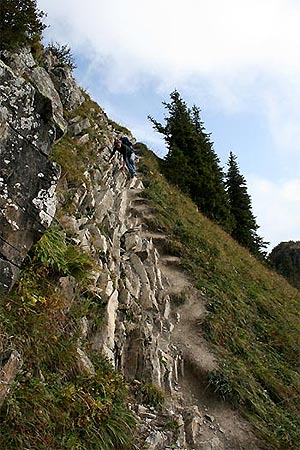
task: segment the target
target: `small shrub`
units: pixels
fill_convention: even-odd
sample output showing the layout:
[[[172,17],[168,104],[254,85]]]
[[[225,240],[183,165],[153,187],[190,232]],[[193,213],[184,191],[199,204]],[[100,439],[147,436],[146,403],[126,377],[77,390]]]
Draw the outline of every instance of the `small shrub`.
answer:
[[[50,227],[45,233],[38,243],[34,246],[33,253],[33,263],[42,264],[44,268],[54,275],[70,275],[78,280],[88,276],[88,271],[93,269],[95,263],[90,256],[90,255],[82,251],[79,247],[67,242],[65,232],[55,227]]]
[[[161,408],[163,404],[165,399],[163,391],[162,391],[157,387],[149,383],[145,383],[140,386],[138,392],[138,398],[141,403],[145,405],[153,407],[157,409]]]
[[[28,306],[28,307],[36,305],[38,303],[45,303],[47,300],[48,283],[44,277],[44,273],[32,267],[26,267],[22,272],[19,278],[16,288],[18,294],[23,304]]]
[[[39,303],[44,303],[51,297],[50,292],[55,290],[53,282],[62,276],[72,276],[78,281],[83,281],[88,280],[89,272],[95,268],[95,262],[89,254],[82,251],[81,248],[72,244],[67,241],[65,232],[57,227],[50,227],[43,236],[32,249],[30,253],[30,264],[24,267],[17,284],[16,289],[24,305],[33,306]]]
[[[57,42],[51,42],[51,43],[47,45],[45,51],[51,53],[57,58],[59,62],[62,66],[66,66],[73,70],[76,68],[76,64],[74,62],[73,56],[70,47],[67,45],[62,45]]]
[[[170,255],[179,257],[184,255],[184,245],[179,240],[175,239],[168,239],[168,238],[164,241],[163,248],[164,252],[169,254]]]

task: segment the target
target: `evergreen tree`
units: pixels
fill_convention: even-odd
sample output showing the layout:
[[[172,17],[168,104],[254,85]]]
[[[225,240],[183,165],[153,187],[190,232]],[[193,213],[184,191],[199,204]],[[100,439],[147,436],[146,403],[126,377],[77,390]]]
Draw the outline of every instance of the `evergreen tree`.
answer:
[[[37,34],[39,38],[46,25],[43,24],[42,20],[44,13],[38,10],[36,0],[1,0],[0,5],[0,50],[15,50],[22,46],[30,43],[32,39],[34,39]]]
[[[163,104],[169,113],[169,117],[166,120],[166,125],[164,126],[151,117],[148,117],[154,125],[154,127],[159,133],[163,134],[168,150],[168,152],[162,167],[165,174],[170,181],[185,192],[189,193],[189,181],[190,177],[188,161],[186,156],[187,154],[193,132],[188,109],[186,104],[180,97],[179,92],[175,91],[170,96],[172,101],[169,103],[163,102]]]
[[[189,194],[194,201],[204,214],[213,219],[229,231],[231,220],[230,221],[229,205],[224,183],[224,174],[219,164],[219,160],[213,149],[213,144],[210,140],[210,135],[206,133],[202,122],[200,118],[200,109],[194,105],[191,111],[176,90],[170,94],[171,103],[163,103],[169,114],[165,119],[166,123],[164,126],[151,117],[149,117],[155,128],[159,133],[163,134],[167,146],[168,152],[162,166],[163,171],[167,178],[185,192]]]
[[[267,246],[267,244],[262,238],[258,236],[257,231],[259,227],[256,222],[256,219],[252,212],[251,199],[247,191],[246,180],[240,173],[237,161],[237,158],[231,151],[228,162],[227,182],[226,183],[230,204],[231,212],[234,222],[233,221],[232,237],[238,241],[243,246],[249,249],[254,254],[257,256],[265,256],[265,252],[261,250]]]
[[[199,197],[199,205],[202,211],[209,217],[213,219],[229,232],[232,226],[232,221],[230,213],[229,201],[226,190],[224,180],[224,174],[220,165],[220,161],[213,147],[213,143],[210,139],[211,134],[206,132],[200,117],[200,109],[194,105],[191,112],[191,117],[198,143],[197,147],[201,155],[201,160],[195,159],[195,168],[198,175],[198,183],[192,183],[195,191],[191,190],[191,196],[195,198]],[[190,164],[194,163],[193,157]]]

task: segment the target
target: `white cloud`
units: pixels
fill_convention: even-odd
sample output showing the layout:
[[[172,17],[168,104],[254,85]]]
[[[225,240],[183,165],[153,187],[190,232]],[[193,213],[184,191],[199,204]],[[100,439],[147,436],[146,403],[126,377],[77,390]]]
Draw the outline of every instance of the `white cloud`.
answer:
[[[258,217],[257,221],[260,228],[257,233],[265,238],[266,241],[270,241],[270,250],[276,245],[283,241],[296,240],[300,240],[300,180],[296,179],[287,181],[281,181],[275,182],[259,177],[253,175],[248,177],[248,189],[252,200],[253,212]]]
[[[131,128],[134,136],[139,136],[139,140],[147,145],[151,150],[155,149],[155,153],[162,158],[165,156],[166,152],[165,144],[162,138],[157,133],[153,133],[153,129],[152,129],[151,125],[143,123],[135,123]]]
[[[111,70],[121,69],[124,79],[129,80],[133,73],[140,71],[160,79],[171,80],[197,75],[215,75],[237,74],[241,70],[259,70],[284,73],[299,67],[298,53],[300,41],[298,27],[300,16],[300,6],[297,1],[285,0],[254,0],[250,1],[230,0],[209,0],[187,0],[183,3],[177,0],[153,0],[149,3],[138,0],[109,0],[88,0],[84,3],[72,0],[39,0],[39,7],[48,13],[51,26],[56,34],[61,34],[71,43],[72,47],[86,51],[86,42],[90,43],[89,51],[101,58],[108,55],[111,59]],[[129,63],[124,67],[125,60]]]
[[[227,113],[256,107],[264,111],[276,143],[283,141],[292,148],[292,143],[300,138],[298,127],[299,119],[300,87],[295,80],[300,80],[300,60],[299,56],[300,42],[299,24],[300,20],[300,2],[296,0],[191,0],[152,0],[148,2],[137,0],[87,0],[83,3],[75,0],[38,0],[39,7],[47,12],[50,28],[46,34],[51,39],[69,43],[74,52],[88,56],[91,67],[86,66],[86,71],[97,68],[107,89],[112,92],[133,91],[137,90],[145,78],[154,80],[158,89],[168,93],[175,88],[194,84],[199,92],[204,85],[213,104]],[[280,125],[283,131],[279,140],[276,131]]]
[[[286,153],[284,157],[299,157],[300,153],[300,130],[299,126],[300,118],[300,111],[299,107],[300,95],[300,79],[295,81],[293,76],[289,79],[285,80],[285,84],[274,83],[266,89],[263,95],[262,104],[265,109],[265,114],[267,118],[270,130],[275,146],[274,150],[279,151],[284,148]]]

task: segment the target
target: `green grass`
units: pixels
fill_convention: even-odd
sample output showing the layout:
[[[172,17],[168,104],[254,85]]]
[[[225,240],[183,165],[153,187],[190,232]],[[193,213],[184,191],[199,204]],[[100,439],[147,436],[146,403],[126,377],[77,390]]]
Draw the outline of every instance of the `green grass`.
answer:
[[[109,124],[113,126],[114,129],[120,133],[131,136],[131,133],[129,129],[122,125],[117,123],[114,121],[110,119],[109,120]]]
[[[48,449],[54,450],[71,449],[93,450],[97,448],[104,450],[133,450],[132,439],[135,426],[135,419],[125,404],[126,394],[125,384],[121,376],[111,369],[104,366],[97,369],[96,374],[93,378],[87,379],[74,376],[66,380],[54,373],[50,374],[43,380],[27,372],[20,375],[14,387],[13,392],[0,412],[1,425],[0,444],[2,449],[23,449],[27,448],[39,450]]]
[[[152,383],[142,383],[136,390],[135,394],[139,403],[152,407],[159,410],[161,409],[164,403],[165,399],[165,395],[163,391],[156,386],[151,384]]]
[[[259,435],[269,442],[274,449],[295,449],[300,441],[300,293],[293,288],[281,277],[259,262],[220,228],[198,212],[194,204],[174,187],[170,186],[159,172],[159,161],[154,155],[140,146],[144,156],[140,167],[146,187],[145,195],[155,213],[149,224],[151,228],[161,229],[168,235],[171,246],[182,259],[182,264],[192,277],[197,288],[206,295],[206,306],[209,312],[204,325],[204,331],[219,359],[219,367],[210,377],[210,385],[223,398],[229,400],[242,411],[255,427]]]
[[[89,350],[89,343],[80,336],[80,319],[85,316],[93,326],[101,327],[106,298],[95,297],[89,290],[89,271],[95,267],[95,261],[78,247],[68,242],[65,232],[52,226],[32,249],[17,284],[11,293],[0,299],[0,328],[1,338],[0,349],[2,353],[17,349],[22,356],[23,366],[0,412],[1,431],[0,436],[0,448],[11,450],[19,449],[54,450],[72,449],[91,450],[98,448],[105,450],[133,450],[134,446],[135,419],[127,406],[127,386],[122,376],[118,373],[98,354]],[[81,345],[92,360],[96,373],[94,377],[83,377],[76,369],[78,338],[81,338]],[[70,299],[60,286],[60,277],[70,276],[74,281],[75,291]]]

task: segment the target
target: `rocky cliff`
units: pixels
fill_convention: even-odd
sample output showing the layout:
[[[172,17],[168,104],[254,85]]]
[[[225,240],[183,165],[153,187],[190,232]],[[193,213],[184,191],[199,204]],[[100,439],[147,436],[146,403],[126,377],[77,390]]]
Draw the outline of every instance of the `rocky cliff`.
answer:
[[[236,413],[207,390],[207,373],[216,366],[216,361],[204,340],[199,339],[197,324],[205,314],[204,301],[180,267],[180,258],[169,255],[164,243],[166,238],[162,231],[148,228],[144,218],[156,219],[143,196],[143,180],[141,175],[131,180],[116,155],[110,162],[108,158],[115,136],[128,132],[109,120],[103,110],[78,88],[69,70],[51,55],[44,55],[43,65],[37,64],[27,49],[16,55],[5,54],[0,62],[0,174],[0,213],[0,288],[4,295],[13,288],[28,252],[51,224],[63,230],[69,241],[92,258],[94,267],[89,272],[85,290],[92,301],[101,303],[103,312],[100,324],[92,320],[88,314],[80,316],[76,349],[77,371],[91,378],[96,373],[90,354],[103,353],[131,385],[131,409],[138,419],[140,435],[139,446],[146,449],[199,449],[208,450],[261,448],[249,426]],[[13,349],[2,362],[2,378],[6,387],[1,393],[1,400],[5,399],[26,355],[19,356],[18,349]],[[80,300],[80,282],[67,273],[59,278],[58,289],[68,305]],[[183,294],[187,297],[184,305],[174,307],[169,299]],[[137,145],[138,161],[143,156]]]

